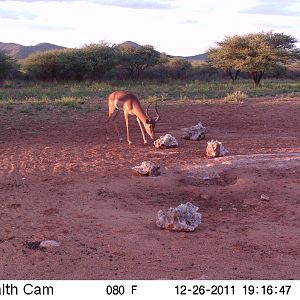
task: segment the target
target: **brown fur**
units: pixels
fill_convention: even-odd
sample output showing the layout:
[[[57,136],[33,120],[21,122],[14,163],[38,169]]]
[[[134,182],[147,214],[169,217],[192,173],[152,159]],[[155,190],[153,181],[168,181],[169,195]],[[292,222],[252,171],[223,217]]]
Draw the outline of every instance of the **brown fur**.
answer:
[[[108,107],[109,107],[107,123],[106,128],[106,134],[108,139],[108,124],[111,119],[113,120],[116,133],[119,137],[119,132],[115,120],[118,115],[120,110],[123,110],[126,125],[127,133],[127,140],[130,145],[131,143],[129,136],[129,121],[128,116],[133,115],[137,117],[137,121],[140,127],[143,138],[145,145],[147,142],[143,131],[143,127],[144,127],[149,136],[153,139],[155,138],[155,132],[154,130],[156,121],[151,118],[147,116],[144,112],[138,99],[135,95],[129,92],[125,91],[115,91],[109,95],[108,100]]]

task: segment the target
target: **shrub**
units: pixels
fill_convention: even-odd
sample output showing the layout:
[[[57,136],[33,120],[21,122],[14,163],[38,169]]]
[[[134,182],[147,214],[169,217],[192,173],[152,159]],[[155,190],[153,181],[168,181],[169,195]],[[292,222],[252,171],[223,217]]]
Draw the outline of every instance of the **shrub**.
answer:
[[[30,56],[23,62],[22,67],[24,73],[35,79],[50,80],[86,80],[88,79],[93,80],[102,79],[104,75],[114,67],[116,63],[116,52],[114,46],[110,46],[104,43],[94,44],[88,45],[80,49],[71,49],[51,51],[34,54]]]
[[[11,57],[7,55],[2,51],[0,51],[0,80],[6,79],[7,78],[17,70],[17,65],[15,61]]]
[[[226,94],[228,95],[223,99],[227,102],[242,102],[249,96],[243,92],[239,90],[237,90],[230,94]]]

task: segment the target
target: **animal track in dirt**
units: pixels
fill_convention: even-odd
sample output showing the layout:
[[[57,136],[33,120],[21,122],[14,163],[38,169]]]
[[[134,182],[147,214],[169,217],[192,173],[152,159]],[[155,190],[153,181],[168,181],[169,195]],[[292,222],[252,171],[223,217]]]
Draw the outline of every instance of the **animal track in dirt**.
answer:
[[[149,199],[149,203],[151,204],[155,203],[159,204],[168,205],[166,204],[172,205],[176,205],[176,206],[182,203],[184,203],[188,201],[192,201],[194,200],[194,196],[192,193],[188,193],[183,191],[182,192],[174,191],[167,191],[163,192],[159,191],[155,192],[156,191],[153,191],[149,193],[149,197],[146,198]]]
[[[16,209],[21,208],[22,205],[19,203],[15,203],[8,205],[7,208],[10,209]]]
[[[29,187],[27,183],[23,181],[12,180],[11,182],[4,182],[0,183],[0,190],[7,192],[15,190],[19,190],[20,189],[24,190],[24,192],[28,192],[29,191]]]
[[[115,192],[113,192],[103,188],[101,188],[97,190],[97,196],[101,197],[102,198],[120,198],[121,196],[121,195]]]
[[[41,241],[26,241],[24,244],[25,247],[29,249],[34,250],[44,251],[44,248],[41,248],[40,245]]]
[[[199,177],[202,175],[187,175],[186,177],[179,179],[180,184],[189,185],[200,187],[210,186],[215,185],[224,187],[226,186],[233,185],[237,182],[238,178],[231,170],[227,170],[212,176],[207,176]]]
[[[59,209],[55,208],[50,208],[48,209],[43,211],[43,214],[47,216],[51,216],[59,214]]]

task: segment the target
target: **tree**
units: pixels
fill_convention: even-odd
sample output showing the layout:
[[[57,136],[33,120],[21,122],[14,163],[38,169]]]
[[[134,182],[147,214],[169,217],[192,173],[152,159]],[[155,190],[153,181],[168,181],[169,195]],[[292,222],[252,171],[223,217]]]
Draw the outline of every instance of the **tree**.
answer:
[[[279,63],[284,64],[299,55],[299,49],[296,48],[295,44],[297,40],[291,36],[282,33],[264,32],[259,33],[253,33],[241,36],[226,37],[224,41],[217,43],[218,47],[209,49],[209,61],[214,67],[226,70],[233,82],[237,79],[237,75],[240,71],[249,72],[254,80],[255,84],[259,84],[265,72]],[[232,70],[236,70],[235,76],[232,75]]]
[[[50,51],[41,53],[33,54],[26,59],[22,64],[22,68],[25,73],[35,78],[45,80],[79,80],[89,79],[93,80],[102,79],[104,75],[114,67],[117,61],[115,47],[102,42],[99,44],[91,44],[79,49],[70,49]]]
[[[236,49],[241,47],[242,39],[238,36],[231,37],[227,37],[223,42],[217,42],[218,47],[210,48],[208,52],[208,61],[211,66],[218,69],[224,70],[230,77],[233,84],[237,80],[240,70],[236,68],[235,64],[239,54]]]
[[[12,71],[16,69],[16,62],[11,57],[7,55],[2,51],[0,51],[0,80],[7,78],[11,73]]]
[[[115,44],[111,46],[104,42],[97,44],[93,44],[87,45],[81,49],[82,63],[85,65],[87,73],[86,72],[86,77],[92,80],[102,79],[106,73],[110,71],[117,63],[117,56]]]
[[[55,51],[50,51],[39,53],[32,54],[22,62],[22,71],[29,76],[37,79],[48,80],[59,79],[61,71],[61,66],[59,62],[58,57],[61,51],[59,50],[53,50]]]
[[[170,74],[173,78],[177,78],[180,79],[184,78],[186,79],[188,74],[192,69],[192,65],[188,60],[181,58],[171,58],[167,65],[169,69]]]
[[[122,45],[118,47],[120,54],[120,65],[125,68],[131,78],[139,78],[141,74],[144,70],[148,68],[156,65],[160,63],[160,53],[154,49],[154,47],[150,45],[140,46],[122,46]]]

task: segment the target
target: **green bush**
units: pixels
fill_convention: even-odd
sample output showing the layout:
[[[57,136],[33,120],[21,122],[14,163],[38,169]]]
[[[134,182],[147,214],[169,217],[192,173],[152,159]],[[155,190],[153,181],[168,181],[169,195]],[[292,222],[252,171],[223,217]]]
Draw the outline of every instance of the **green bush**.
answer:
[[[9,56],[7,55],[2,51],[0,51],[0,80],[6,79],[7,78],[14,73],[17,69],[17,65],[15,61]]]
[[[239,90],[237,90],[230,94],[226,94],[228,95],[223,99],[227,102],[242,102],[249,96],[243,92]]]
[[[32,78],[44,80],[101,80],[107,72],[113,68],[117,62],[116,57],[115,46],[110,46],[104,43],[100,44],[94,44],[88,45],[80,49],[72,49],[51,51],[30,55],[22,64],[22,68],[23,72]]]

